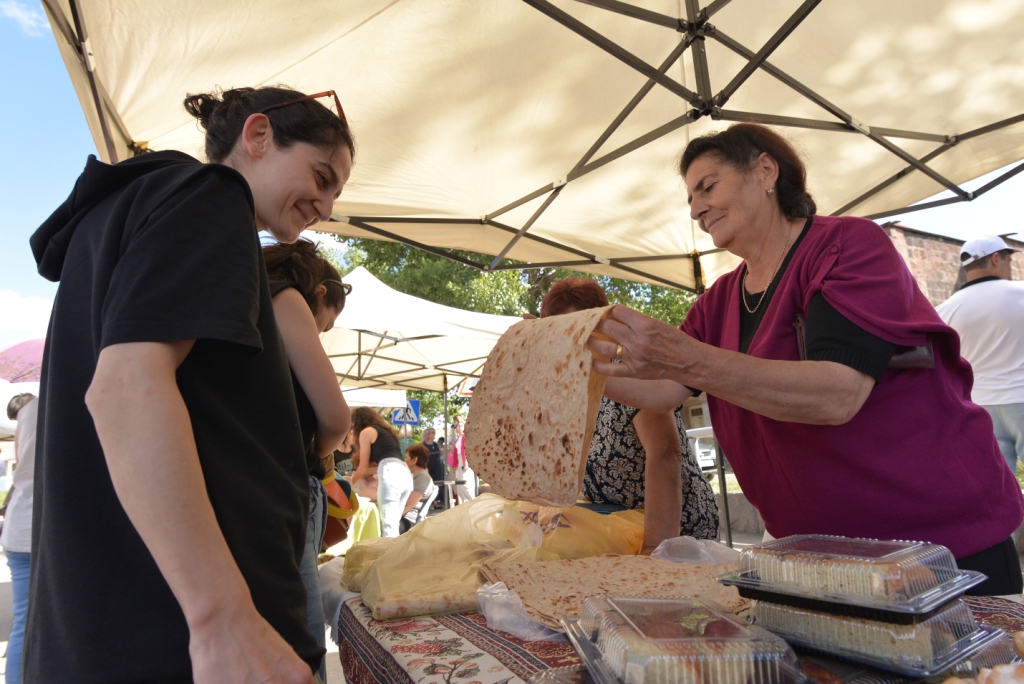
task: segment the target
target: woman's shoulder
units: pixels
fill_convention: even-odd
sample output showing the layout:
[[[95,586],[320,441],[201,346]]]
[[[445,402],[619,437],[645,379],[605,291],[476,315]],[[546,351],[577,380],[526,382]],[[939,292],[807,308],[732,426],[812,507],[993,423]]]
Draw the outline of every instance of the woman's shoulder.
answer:
[[[297,294],[301,297],[298,284],[291,281],[270,280],[269,285],[272,299],[278,295],[289,289],[294,289]],[[307,306],[304,300],[302,300],[303,305]]]

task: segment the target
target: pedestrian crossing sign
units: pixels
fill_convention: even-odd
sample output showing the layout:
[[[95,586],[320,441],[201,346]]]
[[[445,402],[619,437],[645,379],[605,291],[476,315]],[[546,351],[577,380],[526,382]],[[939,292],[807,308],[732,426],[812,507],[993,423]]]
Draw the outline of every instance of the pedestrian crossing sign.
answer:
[[[404,408],[393,410],[392,423],[396,425],[418,425],[420,422],[420,400],[415,400],[409,399]]]

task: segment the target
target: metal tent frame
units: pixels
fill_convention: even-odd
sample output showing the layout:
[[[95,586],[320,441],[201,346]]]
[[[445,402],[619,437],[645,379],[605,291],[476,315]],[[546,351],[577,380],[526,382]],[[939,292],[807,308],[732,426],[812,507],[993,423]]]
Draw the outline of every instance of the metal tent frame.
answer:
[[[962,133],[932,133],[870,126],[773,65],[768,59],[823,0],[805,0],[757,52],[726,35],[709,20],[731,0],[714,0],[702,8],[699,0],[685,0],[686,19],[654,12],[619,0],[576,0],[581,3],[681,34],[681,39],[659,66],[653,66],[547,0],[521,0],[528,5],[646,77],[646,82],[566,175],[479,218],[432,219],[391,216],[333,216],[332,222],[347,223],[370,235],[415,247],[485,272],[518,269],[565,267],[584,271],[600,265],[604,274],[611,269],[622,278],[652,282],[700,294],[706,287],[700,257],[722,251],[717,249],[680,254],[605,259],[574,247],[529,233],[532,227],[563,191],[566,185],[662,137],[704,117],[722,121],[751,121],[769,125],[863,135],[906,163],[905,167],[833,212],[833,216],[846,213],[909,174],[922,173],[949,190],[954,196],[867,215],[875,219],[973,200],[1024,171],[1023,161],[975,191],[968,191],[933,168],[928,163],[960,143],[1024,121],[1024,113]],[[80,0],[68,0],[73,22],[68,21],[58,0],[42,0],[54,26],[75,54],[91,91],[91,100],[110,161],[119,161],[117,142],[110,127],[114,125],[128,157],[145,152],[147,144],[134,141],[119,117],[95,69]],[[395,226],[412,223],[484,226],[508,234],[508,240],[489,263],[475,261],[395,232]],[[818,120],[725,109],[730,98],[757,71],[765,72],[825,111],[831,118]],[[692,108],[684,114],[596,158],[596,153],[656,85],[686,101]],[[712,39],[746,60],[745,64],[716,95],[712,88],[705,45]],[[645,262],[688,259],[692,264],[695,288],[643,270]],[[505,257],[521,239],[561,251],[565,259],[538,263],[521,263]],[[696,92],[666,74],[688,49],[692,55]],[[544,196],[544,201],[518,229],[496,220],[505,213]],[[934,142],[937,147],[919,158],[894,143],[892,138]]]

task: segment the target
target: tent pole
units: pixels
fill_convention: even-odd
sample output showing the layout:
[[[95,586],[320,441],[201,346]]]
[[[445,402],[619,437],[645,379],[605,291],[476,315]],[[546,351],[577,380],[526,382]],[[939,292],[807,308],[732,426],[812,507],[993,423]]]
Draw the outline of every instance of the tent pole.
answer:
[[[118,162],[117,153],[107,122],[102,101],[98,89],[88,42],[89,38],[86,32],[84,22],[81,16],[79,0],[71,0],[70,5],[71,14],[77,31],[79,44],[85,63],[86,71],[101,130],[111,164]]]

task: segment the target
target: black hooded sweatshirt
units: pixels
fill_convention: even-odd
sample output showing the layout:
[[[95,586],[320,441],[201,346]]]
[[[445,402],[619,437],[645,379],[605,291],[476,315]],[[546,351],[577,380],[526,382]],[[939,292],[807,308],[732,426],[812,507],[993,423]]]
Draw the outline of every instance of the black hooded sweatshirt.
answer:
[[[122,343],[197,340],[177,372],[177,383],[188,409],[209,497],[221,528],[259,612],[314,670],[325,653],[307,628],[305,591],[299,573],[308,508],[308,481],[290,371],[275,320],[248,184],[238,172],[220,164],[203,164],[182,153],[160,151],[110,166],[90,157],[70,196],[30,238],[41,276],[60,282],[53,309],[43,362],[38,433],[30,593],[23,667],[25,682],[192,682],[188,630],[182,611],[149,552],[118,501],[85,399],[102,348]],[[152,471],[148,487],[161,488],[160,467]],[[170,521],[180,513],[174,509],[160,512]]]

